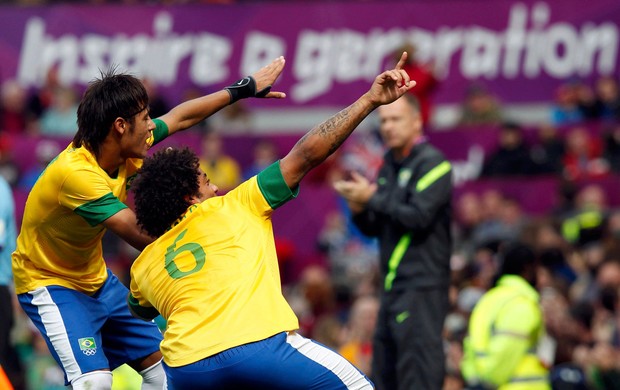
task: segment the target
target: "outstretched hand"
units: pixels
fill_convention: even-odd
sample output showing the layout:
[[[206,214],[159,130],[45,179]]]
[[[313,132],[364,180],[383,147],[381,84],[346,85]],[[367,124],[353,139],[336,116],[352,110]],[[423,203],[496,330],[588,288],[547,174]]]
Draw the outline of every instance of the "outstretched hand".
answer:
[[[416,85],[416,81],[410,80],[409,76],[402,68],[406,61],[407,57],[407,52],[403,52],[399,61],[394,69],[386,71],[376,77],[370,89],[367,93],[373,104],[380,105],[388,104],[394,101]]]
[[[280,56],[267,65],[263,67],[252,75],[256,83],[256,91],[261,91],[272,86],[280,75],[281,74],[285,64],[285,60],[283,56]],[[268,98],[285,98],[286,94],[284,92],[270,91],[263,97]]]

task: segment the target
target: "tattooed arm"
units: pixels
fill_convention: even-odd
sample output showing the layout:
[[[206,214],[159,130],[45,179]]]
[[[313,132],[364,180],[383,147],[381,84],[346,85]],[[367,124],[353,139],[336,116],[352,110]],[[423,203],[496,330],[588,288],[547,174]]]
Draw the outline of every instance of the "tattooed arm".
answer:
[[[337,149],[348,137],[359,124],[378,106],[391,103],[414,86],[416,82],[410,81],[409,77],[402,67],[408,55],[404,52],[396,67],[377,76],[370,89],[355,102],[311,130],[303,136],[280,162],[281,171],[286,182],[290,188],[295,188],[309,171],[321,163]]]

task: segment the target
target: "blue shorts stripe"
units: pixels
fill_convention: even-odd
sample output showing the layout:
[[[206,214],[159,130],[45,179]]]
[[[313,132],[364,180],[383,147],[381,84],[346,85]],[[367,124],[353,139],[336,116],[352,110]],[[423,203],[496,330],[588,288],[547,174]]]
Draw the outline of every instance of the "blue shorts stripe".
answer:
[[[372,383],[342,356],[319,344],[296,334],[281,333],[267,339],[233,348],[186,366],[174,367],[164,365],[168,378],[168,389],[216,389],[221,390],[245,388],[257,390],[332,389],[353,389],[366,390],[373,389]]]
[[[126,301],[128,290],[112,273],[108,273],[108,278],[102,287],[92,296],[68,288],[57,286],[42,287],[28,293],[18,295],[18,299],[23,309],[40,331],[55,359],[64,370],[66,385],[83,373],[105,369],[113,369],[125,363],[143,358],[159,350],[159,344],[162,338],[161,334],[154,322],[147,322],[134,318],[129,311]]]
[[[58,307],[54,302],[50,293],[47,288],[41,288],[32,292],[32,294],[21,294],[20,301],[21,303],[22,296],[31,298],[26,311],[44,337],[45,340],[56,361],[59,361],[65,372],[66,380],[70,381],[80,376],[82,372],[70,344],[68,335],[62,319],[62,316]]]
[[[324,367],[339,379],[345,387],[343,389],[358,390],[372,389],[373,387],[370,381],[359,370],[340,355],[328,348],[312,340],[303,337],[295,333],[287,336],[287,343],[301,354],[311,360]]]

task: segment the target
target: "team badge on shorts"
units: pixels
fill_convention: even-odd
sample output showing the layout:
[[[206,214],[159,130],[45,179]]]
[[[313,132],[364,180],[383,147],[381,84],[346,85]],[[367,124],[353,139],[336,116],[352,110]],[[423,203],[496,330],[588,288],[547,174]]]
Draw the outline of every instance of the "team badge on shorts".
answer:
[[[90,337],[86,337],[88,338],[82,338],[78,339],[78,342],[81,350],[85,355],[90,356],[94,355],[97,351],[97,347],[94,338]]]

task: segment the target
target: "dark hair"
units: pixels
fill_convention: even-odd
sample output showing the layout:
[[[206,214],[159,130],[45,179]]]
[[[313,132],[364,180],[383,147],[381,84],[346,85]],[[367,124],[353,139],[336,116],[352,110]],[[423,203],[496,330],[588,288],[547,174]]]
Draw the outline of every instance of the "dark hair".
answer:
[[[523,275],[528,268],[537,263],[537,258],[531,247],[519,242],[506,244],[506,247],[500,250],[501,264],[500,275],[510,274],[513,275]]]
[[[131,184],[131,188],[135,195],[134,202],[138,225],[148,234],[157,238],[167,231],[170,227],[187,209],[190,205],[189,198],[199,194],[199,159],[195,153],[188,148],[178,149],[170,147],[155,153],[152,157],[145,158],[137,177]]]
[[[116,68],[112,67],[107,72],[101,71],[101,78],[91,82],[85,92],[77,110],[77,118],[78,129],[73,139],[73,145],[77,147],[84,146],[97,156],[101,145],[108,134],[116,118],[121,117],[133,124],[134,116],[148,107],[149,100],[148,95],[141,81],[135,77],[127,74],[116,74]]]

